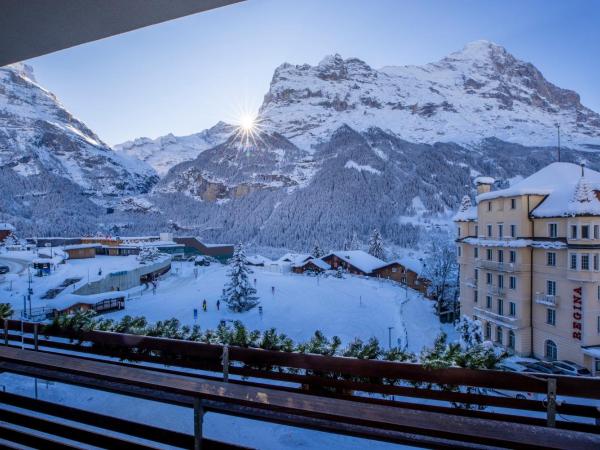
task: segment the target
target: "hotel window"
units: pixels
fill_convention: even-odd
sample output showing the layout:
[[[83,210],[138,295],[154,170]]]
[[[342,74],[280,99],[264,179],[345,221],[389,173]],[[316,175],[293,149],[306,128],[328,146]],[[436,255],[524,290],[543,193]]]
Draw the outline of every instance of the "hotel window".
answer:
[[[516,303],[512,302],[509,302],[509,315],[513,317],[516,316]]]
[[[492,211],[492,205],[491,201],[488,201],[487,205],[488,209],[488,211]]]
[[[554,326],[556,325],[556,310],[551,308],[547,308],[547,318],[546,323],[551,325]]]
[[[548,236],[554,238],[558,236],[558,224],[554,223],[550,223],[549,225],[548,223]]]
[[[581,257],[581,270],[590,270],[589,259],[589,254],[582,254]]]
[[[588,225],[582,225],[581,228],[581,239],[590,239],[590,226]]]
[[[516,261],[516,251],[512,250],[511,250],[509,254],[509,259],[510,263],[515,263]]]
[[[546,287],[547,291],[547,295],[556,295],[556,281],[547,280]]]
[[[514,198],[510,200],[511,209],[516,209],[516,198],[515,200]]]
[[[486,308],[490,309],[492,306],[492,297],[488,295],[487,297],[486,295]]]
[[[477,284],[478,280],[478,273],[479,275],[478,269],[474,269],[474,276],[475,284]]]
[[[515,335],[514,331],[510,330],[509,329],[508,336],[508,348],[513,349],[515,348]]]
[[[461,247],[459,244],[457,247],[457,253],[458,257],[461,257]]]
[[[499,263],[503,263],[504,261],[504,252],[503,250],[499,250],[497,251],[498,257],[498,261]]]
[[[497,299],[497,314],[502,315],[504,315],[504,303],[503,299]]]
[[[498,235],[501,240],[503,237],[503,224],[498,224]]]
[[[577,254],[575,253],[571,253],[570,256],[570,269],[572,270],[576,270],[577,268]]]
[[[496,339],[497,343],[502,344],[503,342],[503,331],[502,327],[498,326],[496,329]]]
[[[478,303],[478,292],[479,291],[475,290],[474,289],[473,296],[474,303]]]
[[[486,252],[486,256],[488,261],[492,261],[493,259],[493,253],[492,249],[487,249]]]
[[[513,238],[517,237],[516,236],[516,225],[512,224],[510,226],[510,236]]]
[[[599,239],[600,237],[600,226],[598,225],[594,225],[593,228],[593,233],[594,239]]]
[[[597,333],[600,334],[600,316],[598,316],[597,319]]]
[[[487,235],[488,237],[492,237],[492,226],[493,225],[489,224],[487,226]]]
[[[497,279],[498,281],[498,288],[500,289],[504,288],[504,275],[498,275]]]
[[[510,276],[509,281],[509,285],[510,289],[516,289],[516,284],[517,280],[515,276]]]
[[[491,337],[491,325],[488,321],[485,326],[485,338],[489,340]]]
[[[547,360],[553,361],[557,359],[557,348],[556,344],[552,341],[548,339],[545,343],[545,356]]]
[[[597,293],[597,297],[600,302],[600,286],[599,284],[597,291],[598,291]]]
[[[478,258],[478,247],[474,247],[473,252],[474,250],[474,258]]]
[[[547,265],[550,266],[556,266],[556,253],[554,252],[547,252]]]
[[[577,239],[578,234],[577,231],[577,226],[575,225],[571,225],[571,233],[570,235],[571,239]]]
[[[493,284],[492,283],[492,273],[488,273],[490,272],[486,273],[486,283],[489,285]]]
[[[593,255],[593,266],[595,271],[596,271],[600,270],[600,259],[598,254],[597,253]]]
[[[461,228],[459,227],[457,227],[457,236],[460,237],[461,235]]]

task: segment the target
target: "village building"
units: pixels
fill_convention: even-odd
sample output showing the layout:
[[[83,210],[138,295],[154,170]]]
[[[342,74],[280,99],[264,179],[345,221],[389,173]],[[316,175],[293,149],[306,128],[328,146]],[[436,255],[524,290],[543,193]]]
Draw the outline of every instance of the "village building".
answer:
[[[7,223],[0,223],[0,243],[4,241],[7,237],[15,232],[15,229],[11,224]]]
[[[351,274],[368,276],[373,274],[376,269],[385,265],[387,263],[361,250],[353,250],[351,251],[335,251],[321,258],[325,262],[333,269],[336,270],[340,267]]]
[[[477,189],[476,206],[471,206],[465,201],[455,219],[457,226],[458,261],[460,266],[460,306],[462,314],[482,321],[485,337],[517,355],[532,356],[549,360],[566,359],[582,364],[596,374],[600,373],[600,173],[569,163],[553,163],[538,172],[506,189],[492,191],[493,178],[476,178]]]
[[[421,261],[414,258],[406,257],[389,262],[373,271],[373,276],[386,279],[393,280],[421,293],[425,296],[428,296],[427,292],[430,282],[421,276],[423,269],[423,265]]]
[[[75,245],[68,245],[63,247],[63,251],[67,254],[69,260],[80,259],[95,258],[96,255],[101,246],[100,244],[79,244]]]
[[[331,266],[321,259],[315,258],[311,258],[299,264],[292,265],[292,271],[295,273],[300,274],[308,272],[313,273],[321,273],[328,270],[331,270]]]

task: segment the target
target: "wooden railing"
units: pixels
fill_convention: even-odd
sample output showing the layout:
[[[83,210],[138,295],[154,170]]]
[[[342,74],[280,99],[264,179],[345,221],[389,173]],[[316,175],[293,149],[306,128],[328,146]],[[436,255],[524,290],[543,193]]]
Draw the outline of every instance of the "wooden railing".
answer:
[[[600,411],[588,399],[600,400],[600,379],[540,374],[525,374],[452,368],[431,370],[416,364],[334,357],[205,344],[195,342],[93,331],[79,333],[75,336],[61,331],[46,337],[40,333],[38,324],[23,323],[24,336],[20,334],[21,321],[6,321],[1,343],[36,349],[42,354],[67,351],[76,355],[81,364],[94,364],[101,356],[105,364],[125,369],[143,368],[165,377],[185,375],[204,382],[226,381],[228,385],[246,389],[270,389],[284,395],[301,395],[313,398],[350,401],[365,408],[380,407],[393,410],[404,409],[429,414],[440,414],[455,418],[501,421],[503,426],[521,424],[550,430],[554,428],[600,437]],[[471,437],[461,436],[466,442],[481,442],[475,428]],[[453,433],[450,426],[445,432],[438,431],[448,438]],[[353,434],[374,437],[377,433],[370,432],[364,435],[353,430]],[[386,440],[401,441],[397,436]],[[106,357],[114,357],[113,361],[106,361]],[[507,443],[512,438],[506,434]]]

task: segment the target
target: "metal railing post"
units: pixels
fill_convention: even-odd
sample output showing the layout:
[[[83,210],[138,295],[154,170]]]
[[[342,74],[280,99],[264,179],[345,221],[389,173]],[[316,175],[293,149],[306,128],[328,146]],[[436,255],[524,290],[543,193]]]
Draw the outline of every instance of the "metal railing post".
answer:
[[[228,382],[229,369],[229,348],[227,344],[226,343],[223,347],[222,361],[223,373],[223,380],[224,382]]]
[[[38,322],[34,323],[34,350],[37,351],[38,351],[39,346],[38,341],[39,337],[38,330]]]
[[[203,428],[203,423],[204,409],[201,402],[201,398],[195,398],[194,401],[194,450],[202,450]]]
[[[548,378],[547,383],[547,426],[555,428],[556,424],[556,402],[557,380],[554,378]]]

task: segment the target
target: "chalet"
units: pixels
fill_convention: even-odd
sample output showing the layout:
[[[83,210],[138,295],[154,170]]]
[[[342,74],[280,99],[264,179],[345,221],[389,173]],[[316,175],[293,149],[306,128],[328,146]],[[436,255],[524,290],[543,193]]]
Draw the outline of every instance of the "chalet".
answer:
[[[372,275],[374,270],[386,264],[385,262],[361,250],[354,250],[350,251],[335,251],[321,258],[324,262],[328,264],[334,271],[340,267],[352,274],[359,275]]]
[[[320,273],[327,270],[331,270],[331,266],[321,259],[312,258],[302,263],[294,265],[292,267],[292,271],[299,274],[307,272]]]
[[[97,251],[101,248],[101,244],[79,244],[77,245],[68,245],[63,248],[64,252],[68,255],[68,259],[72,260],[75,259],[82,259],[95,258]]]
[[[267,258],[260,255],[253,255],[247,257],[247,261],[249,266],[263,267],[267,266],[273,263],[273,261]]]
[[[389,262],[373,271],[373,276],[380,278],[389,279],[400,283],[406,285],[410,288],[420,292],[427,297],[427,290],[430,283],[429,281],[421,276],[423,269],[421,261],[413,258],[402,258],[397,260]]]
[[[0,223],[0,242],[3,242],[7,237],[15,232],[15,229],[11,224],[7,223]]]

